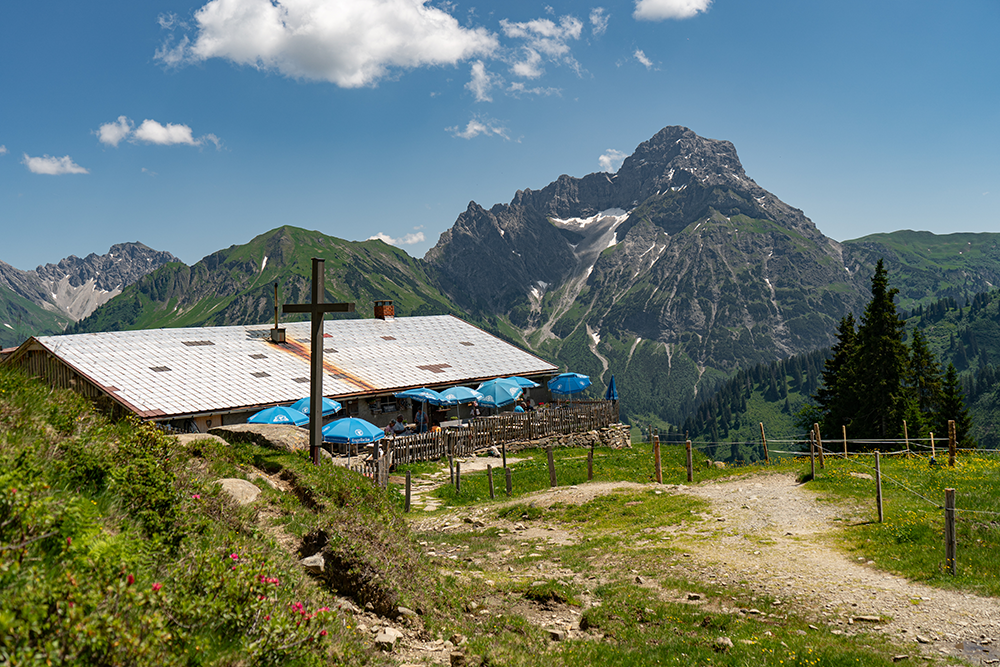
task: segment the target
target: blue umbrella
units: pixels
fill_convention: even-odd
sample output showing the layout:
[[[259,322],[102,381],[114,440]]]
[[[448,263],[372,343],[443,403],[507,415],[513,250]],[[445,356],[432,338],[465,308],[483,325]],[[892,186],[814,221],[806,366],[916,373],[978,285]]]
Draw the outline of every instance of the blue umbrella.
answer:
[[[452,404],[469,403],[483,400],[484,396],[479,392],[470,388],[462,386],[456,386],[443,390],[441,393],[442,397],[447,400]]]
[[[557,376],[548,382],[548,387],[551,392],[561,394],[570,394],[582,391],[591,385],[591,381],[589,376],[576,373],[564,373]]]
[[[325,426],[322,430],[325,441],[336,443],[363,444],[378,441],[385,437],[385,431],[365,420],[354,417],[335,420]]]
[[[612,375],[611,379],[606,392],[605,400],[615,401],[619,400],[618,392],[616,386],[614,375]]]
[[[512,376],[503,379],[511,380],[515,382],[523,388],[535,388],[540,386],[539,384],[529,379],[523,377],[517,376]]]
[[[283,424],[300,425],[309,422],[309,417],[298,410],[283,406],[276,406],[261,411],[251,416],[247,421],[248,423],[261,424]]]
[[[323,408],[322,415],[325,416],[341,411],[342,405],[335,400],[323,396],[322,403]],[[298,410],[308,415],[310,411],[310,397],[305,397],[292,404],[291,408]]]
[[[394,396],[429,403],[436,405],[446,405],[447,401],[438,392],[428,388],[416,388],[395,393]]]
[[[521,394],[523,390],[517,383],[503,378],[499,378],[482,383],[477,390],[483,397],[480,401],[481,405],[497,408],[513,403]]]

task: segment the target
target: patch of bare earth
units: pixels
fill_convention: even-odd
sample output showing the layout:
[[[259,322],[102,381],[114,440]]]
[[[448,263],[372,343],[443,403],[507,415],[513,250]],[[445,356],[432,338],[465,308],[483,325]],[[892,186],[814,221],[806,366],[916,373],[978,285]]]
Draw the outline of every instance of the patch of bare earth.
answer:
[[[837,634],[877,632],[891,637],[905,654],[926,654],[971,660],[974,664],[1000,664],[993,641],[1000,642],[1000,605],[996,599],[928,587],[878,569],[876,563],[854,560],[835,545],[829,536],[843,525],[844,506],[818,500],[816,495],[797,483],[792,475],[764,473],[691,486],[667,486],[627,483],[591,483],[539,492],[510,502],[545,507],[557,502],[582,504],[598,496],[621,490],[657,489],[696,496],[710,503],[702,523],[664,526],[660,531],[671,546],[684,550],[687,557],[673,563],[677,575],[740,590],[742,596],[766,596],[814,620],[818,628]],[[602,581],[622,575],[621,558],[595,559],[592,570],[583,574],[561,566],[557,559],[545,560],[547,547],[578,542],[582,536],[560,524],[497,519],[499,505],[484,508],[465,508],[413,520],[413,530],[428,535],[501,528],[501,544],[495,553],[485,557],[469,555],[464,548],[444,539],[436,544],[430,536],[424,545],[429,554],[442,559],[442,571],[456,576],[525,581],[556,578],[571,582],[584,592],[580,609],[558,604],[543,605],[496,596],[469,610],[473,614],[517,613],[539,627],[563,629],[569,637],[600,639],[579,629],[579,613],[596,601],[589,591]],[[659,591],[663,599],[682,599],[681,591]],[[727,609],[725,600],[708,602],[710,608]],[[646,580],[642,585],[655,587],[657,583]]]
[[[828,539],[845,511],[844,506],[818,500],[816,495],[798,484],[792,474],[764,474],[676,489],[708,501],[712,505],[706,519],[715,526],[711,534],[679,533],[674,537],[691,553],[702,577],[721,585],[746,585],[754,592],[818,614],[832,632],[843,633],[878,631],[895,638],[908,652],[919,651],[971,658],[976,662],[1000,659],[991,645],[1000,638],[1000,601],[971,594],[928,587],[878,569],[876,562],[853,560]]]

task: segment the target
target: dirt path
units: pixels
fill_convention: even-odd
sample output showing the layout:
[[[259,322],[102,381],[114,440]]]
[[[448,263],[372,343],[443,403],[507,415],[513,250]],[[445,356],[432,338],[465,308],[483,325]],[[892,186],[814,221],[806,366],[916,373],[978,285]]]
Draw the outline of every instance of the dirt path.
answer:
[[[874,562],[854,560],[833,546],[828,538],[846,512],[842,505],[817,501],[816,495],[800,486],[791,475],[766,473],[734,480],[673,489],[704,499],[711,504],[708,520],[715,522],[715,537],[679,532],[675,535],[702,568],[701,575],[720,584],[748,582],[755,592],[818,611],[834,632],[877,630],[897,638],[905,652],[921,651],[973,658],[974,664],[1000,662],[1000,650],[992,644],[1000,639],[1000,600],[928,587],[876,569]],[[858,620],[858,617],[880,617],[878,622]]]

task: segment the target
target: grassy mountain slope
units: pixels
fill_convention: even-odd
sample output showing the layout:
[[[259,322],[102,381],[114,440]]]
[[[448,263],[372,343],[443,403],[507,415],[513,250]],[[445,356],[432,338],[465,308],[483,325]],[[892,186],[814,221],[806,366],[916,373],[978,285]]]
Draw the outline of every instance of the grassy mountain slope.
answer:
[[[363,317],[375,299],[393,299],[397,316],[456,312],[450,301],[432,286],[418,259],[380,241],[348,242],[313,231],[285,226],[259,236],[247,243],[213,253],[190,267],[176,263],[166,265],[139,281],[70,329],[74,332],[189,326],[207,326],[266,322],[274,318],[274,282],[279,284],[279,300],[283,303],[309,302],[311,288],[312,256],[326,259],[326,301],[355,301]]]
[[[0,348],[17,346],[33,335],[53,334],[62,332],[70,321],[67,317],[45,309],[19,295],[6,287],[0,286]]]
[[[861,270],[867,275],[871,274],[878,259],[882,257],[895,285],[900,289],[900,306],[909,309],[921,303],[926,304],[948,297],[959,299],[970,298],[973,294],[989,291],[1000,284],[1000,233],[960,233],[937,235],[923,231],[902,230],[890,233],[878,233],[844,242],[845,262],[853,271]]]
[[[1000,305],[1000,291],[977,294],[965,306],[948,297],[926,306],[918,305],[916,310],[906,313],[908,330],[919,328],[942,367],[952,362],[959,371],[973,423],[972,434],[981,448],[1000,449]],[[705,398],[693,409],[684,426],[694,437],[709,441],[760,437],[756,424],[763,420],[769,434],[776,437],[801,437],[802,431],[797,414],[820,385],[824,350],[806,355],[799,355],[738,373],[717,391]],[[801,383],[795,367],[801,368],[807,379]],[[817,371],[805,373],[811,367]],[[746,387],[745,395],[739,390]]]

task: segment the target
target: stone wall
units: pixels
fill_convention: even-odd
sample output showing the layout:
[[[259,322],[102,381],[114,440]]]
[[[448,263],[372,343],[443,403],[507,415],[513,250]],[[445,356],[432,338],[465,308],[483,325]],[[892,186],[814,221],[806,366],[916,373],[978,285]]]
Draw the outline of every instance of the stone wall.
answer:
[[[556,435],[536,440],[507,443],[508,452],[529,448],[562,447],[605,447],[614,449],[631,448],[630,425],[618,423],[599,429],[565,435]]]

